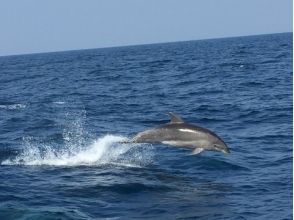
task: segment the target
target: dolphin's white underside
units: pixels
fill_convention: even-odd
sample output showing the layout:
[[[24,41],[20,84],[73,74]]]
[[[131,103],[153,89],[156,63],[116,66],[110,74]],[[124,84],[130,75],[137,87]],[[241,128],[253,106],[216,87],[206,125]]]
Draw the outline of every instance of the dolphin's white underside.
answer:
[[[183,147],[200,148],[204,147],[209,146],[210,143],[207,140],[201,139],[200,140],[186,141],[175,140],[171,141],[162,141],[162,144],[165,144],[174,146]]]

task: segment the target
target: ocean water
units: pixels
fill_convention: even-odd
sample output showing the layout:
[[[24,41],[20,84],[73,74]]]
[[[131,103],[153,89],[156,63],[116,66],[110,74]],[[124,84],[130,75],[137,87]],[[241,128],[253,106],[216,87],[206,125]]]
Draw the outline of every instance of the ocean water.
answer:
[[[0,57],[0,219],[173,219],[292,219],[292,33],[160,44],[27,55]],[[169,122],[168,111],[175,112],[186,121],[212,130],[224,139],[232,153],[228,155],[216,152],[205,152],[191,157],[188,150],[162,145],[140,144],[120,144],[119,142],[131,137],[138,132]]]

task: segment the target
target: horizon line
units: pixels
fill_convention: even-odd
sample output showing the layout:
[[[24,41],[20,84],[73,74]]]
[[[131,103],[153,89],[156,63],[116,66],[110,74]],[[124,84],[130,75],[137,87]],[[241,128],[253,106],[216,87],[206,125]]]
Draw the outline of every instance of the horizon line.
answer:
[[[93,48],[81,48],[65,50],[49,51],[40,52],[24,53],[16,54],[4,55],[0,55],[0,58],[6,57],[17,56],[36,55],[39,54],[60,53],[71,52],[85,50],[89,50],[108,49],[114,48],[131,47],[141,46],[152,45],[161,44],[180,43],[194,41],[212,40],[223,39],[231,38],[248,37],[260,36],[264,35],[281,34],[285,34],[290,33],[288,34],[293,34],[293,31],[286,32],[264,33],[248,35],[237,35],[221,37],[210,38],[206,38],[187,40],[170,41],[162,42],[145,43],[139,44],[132,44],[113,46],[109,46]]]

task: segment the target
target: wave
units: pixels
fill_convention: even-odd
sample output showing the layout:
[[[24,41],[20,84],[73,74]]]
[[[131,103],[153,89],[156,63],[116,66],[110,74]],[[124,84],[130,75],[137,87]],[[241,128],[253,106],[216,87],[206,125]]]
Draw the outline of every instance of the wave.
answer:
[[[63,101],[56,101],[52,103],[54,104],[61,105],[65,104],[65,102]]]
[[[37,145],[33,144],[29,144],[25,147],[24,151],[12,159],[7,159],[2,161],[1,165],[32,165],[36,166],[40,165],[59,166],[96,166],[108,164],[117,166],[136,167],[140,167],[143,165],[149,164],[152,160],[152,149],[149,145],[121,144],[118,142],[126,140],[126,137],[111,135],[106,135],[100,138],[99,138],[89,145],[83,148],[78,147],[68,148],[62,148],[59,150],[55,147],[41,144]]]

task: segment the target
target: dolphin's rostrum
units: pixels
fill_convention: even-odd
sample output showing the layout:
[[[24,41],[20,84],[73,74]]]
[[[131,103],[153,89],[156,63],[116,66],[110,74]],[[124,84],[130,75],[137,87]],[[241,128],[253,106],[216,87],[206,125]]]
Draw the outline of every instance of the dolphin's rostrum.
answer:
[[[139,133],[133,137],[130,141],[125,143],[145,143],[160,144],[160,143],[174,146],[178,147],[182,147],[189,148],[193,150],[192,154],[198,154],[204,150],[215,151],[219,151],[225,153],[230,153],[229,149],[222,139],[210,130],[194,125],[186,123],[180,118],[170,111],[169,114],[171,121],[156,128],[147,130]]]

